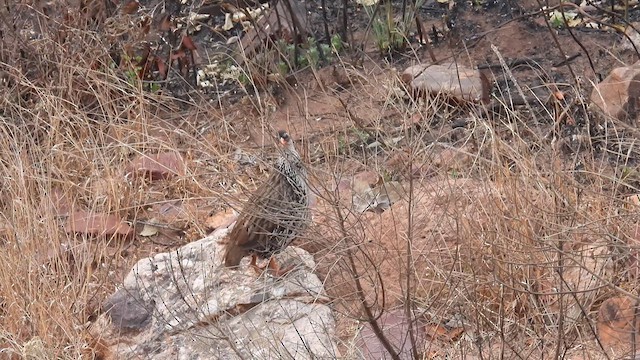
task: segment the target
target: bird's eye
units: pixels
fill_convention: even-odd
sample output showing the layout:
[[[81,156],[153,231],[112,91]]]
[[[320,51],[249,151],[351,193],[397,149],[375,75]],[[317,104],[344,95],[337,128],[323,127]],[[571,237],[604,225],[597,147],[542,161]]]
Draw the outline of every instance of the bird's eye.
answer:
[[[288,141],[289,139],[289,135],[286,131],[282,130],[280,130],[279,132],[278,130],[278,135],[281,140]]]

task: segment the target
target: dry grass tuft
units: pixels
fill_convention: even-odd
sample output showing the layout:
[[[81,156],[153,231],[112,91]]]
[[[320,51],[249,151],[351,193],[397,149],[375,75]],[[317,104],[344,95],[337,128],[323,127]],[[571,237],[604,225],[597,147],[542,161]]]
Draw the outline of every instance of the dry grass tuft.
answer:
[[[13,19],[15,27],[3,28],[1,73],[5,90],[0,98],[0,145],[2,180],[0,191],[0,227],[2,231],[0,258],[0,349],[7,358],[74,359],[97,356],[99,340],[90,338],[85,326],[93,317],[104,299],[138,258],[165,247],[138,239],[134,242],[117,236],[92,236],[66,233],[64,225],[69,214],[77,210],[114,215],[137,226],[137,220],[147,219],[146,212],[152,206],[178,200],[185,203],[198,199],[201,205],[207,204],[210,186],[225,175],[224,159],[220,157],[216,172],[209,166],[199,166],[188,155],[202,159],[204,154],[228,153],[228,138],[222,132],[213,145],[197,133],[195,116],[178,111],[180,105],[175,99],[143,91],[140,81],[115,64],[110,39],[95,31],[96,25],[104,21],[106,9],[89,9],[84,13],[66,16],[65,5],[51,2],[45,12],[22,3],[3,9],[5,19]],[[190,172],[182,177],[156,185],[126,174],[126,167],[135,156],[178,149],[186,153]],[[203,235],[205,230],[193,225],[187,237],[171,239],[173,246]],[[188,213],[194,224],[215,206],[207,206],[204,214]],[[196,112],[204,115],[209,110],[199,107]]]

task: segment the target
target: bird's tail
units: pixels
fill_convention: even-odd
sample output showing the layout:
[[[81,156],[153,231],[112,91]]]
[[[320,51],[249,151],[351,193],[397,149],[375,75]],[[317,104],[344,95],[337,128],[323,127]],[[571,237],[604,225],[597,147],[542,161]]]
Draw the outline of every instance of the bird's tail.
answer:
[[[234,244],[228,244],[226,250],[224,257],[224,262],[226,267],[234,267],[239,265],[242,259],[247,253],[240,247]]]

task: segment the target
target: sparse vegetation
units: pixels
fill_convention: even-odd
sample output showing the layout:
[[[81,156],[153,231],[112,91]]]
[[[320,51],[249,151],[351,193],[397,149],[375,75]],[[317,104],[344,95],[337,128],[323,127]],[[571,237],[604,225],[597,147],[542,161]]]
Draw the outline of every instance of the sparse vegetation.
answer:
[[[420,9],[424,2],[423,0],[411,2],[403,2],[402,11],[398,15],[391,1],[376,1],[369,5],[365,5],[364,8],[369,18],[369,22],[378,48],[383,55],[387,55],[394,52],[401,52],[405,50],[410,43],[409,38],[416,22],[416,9]]]
[[[301,146],[317,198],[313,229],[296,244],[313,253],[339,323],[341,350],[349,359],[357,350],[357,330],[365,323],[377,330],[379,315],[398,308],[415,326],[410,332],[430,331],[428,344],[410,354],[417,358],[481,356],[485,358],[602,358],[607,353],[596,337],[597,312],[604,300],[621,295],[638,297],[637,198],[628,196],[639,192],[637,133],[595,119],[587,109],[584,78],[573,78],[565,67],[522,65],[516,79],[505,64],[488,64],[496,84],[491,105],[455,106],[440,98],[407,97],[397,73],[409,61],[424,61],[413,35],[416,16],[426,13],[423,2],[389,1],[367,6],[352,30],[362,36],[370,23],[373,34],[362,41],[373,42],[378,52],[359,53],[338,35],[309,37],[296,49],[292,41],[279,40],[248,60],[224,86],[214,82],[207,93],[196,85],[196,55],[205,60],[212,35],[181,45],[179,31],[161,30],[173,47],[165,53],[153,48],[148,56],[125,55],[112,43],[134,41],[129,32],[107,37],[105,28],[125,12],[106,0],[67,13],[67,4],[52,2],[42,6],[20,2],[3,6],[0,45],[0,308],[0,358],[97,359],[105,356],[106,342],[88,332],[104,301],[136,261],[152,254],[175,249],[207,234],[206,218],[245,199],[269,168],[270,134],[274,128],[288,128]],[[505,3],[493,9],[489,1],[474,1],[468,16],[495,17],[513,13],[513,27],[524,33],[533,27]],[[171,161],[161,162],[159,172],[168,177],[137,176],[136,158],[170,152],[180,154],[184,170]],[[438,55],[472,63],[486,61],[486,54],[473,46],[454,48],[441,46]],[[604,72],[620,60],[597,50],[613,41],[608,32],[585,46]],[[522,36],[514,30],[505,41],[497,31],[482,32],[512,57]],[[354,203],[364,190],[375,192],[375,213],[354,211]],[[76,212],[112,216],[95,224],[73,223]],[[439,5],[431,19],[435,34],[442,14],[460,16],[446,5]],[[271,88],[273,74],[296,77],[295,85],[280,79],[281,93]],[[556,54],[552,42],[542,38],[536,51]],[[565,95],[553,109],[542,98],[559,92]],[[149,237],[138,235],[148,223],[160,224]],[[476,28],[459,27],[465,39],[480,33]],[[576,45],[569,34],[559,40],[566,47]],[[391,51],[408,57],[389,64]],[[624,17],[632,17],[637,9],[626,3]],[[518,104],[516,88],[525,94],[526,105]],[[383,331],[376,334],[398,355]],[[269,98],[278,96],[287,100],[274,106]],[[389,183],[401,184],[402,189],[381,189]],[[353,180],[366,171],[372,173],[366,180]],[[260,161],[239,161],[245,153]],[[153,12],[151,3],[141,2],[144,11]],[[541,26],[535,36],[551,36]],[[450,125],[463,117],[465,126]]]

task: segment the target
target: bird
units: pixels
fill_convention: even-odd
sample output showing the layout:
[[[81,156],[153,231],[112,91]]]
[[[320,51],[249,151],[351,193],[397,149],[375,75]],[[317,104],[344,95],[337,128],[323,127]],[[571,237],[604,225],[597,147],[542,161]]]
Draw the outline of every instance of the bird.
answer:
[[[272,257],[283,250],[296,238],[302,235],[310,223],[311,219],[309,204],[310,194],[306,169],[299,154],[295,148],[293,140],[285,130],[279,130],[277,134],[279,141],[279,156],[275,162],[273,170],[268,178],[254,193],[241,210],[237,220],[229,235],[224,256],[225,268],[237,267],[245,256],[252,255],[251,266],[255,269],[265,270],[256,265],[257,258],[270,259],[267,267],[274,271],[278,276],[286,273],[292,269],[281,269]]]

